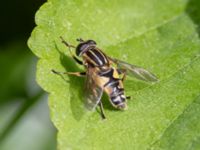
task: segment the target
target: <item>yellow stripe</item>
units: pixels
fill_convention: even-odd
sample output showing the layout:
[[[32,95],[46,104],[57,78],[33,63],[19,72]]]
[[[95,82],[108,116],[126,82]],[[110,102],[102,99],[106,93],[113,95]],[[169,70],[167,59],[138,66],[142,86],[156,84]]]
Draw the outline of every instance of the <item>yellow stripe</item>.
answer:
[[[91,59],[90,58],[88,55],[84,54],[86,60],[93,64],[94,66],[98,66],[98,64],[94,61]]]
[[[95,53],[91,50],[88,51],[98,60],[98,61],[102,66],[103,64],[103,62],[98,58],[100,57],[97,57]]]
[[[105,62],[108,63],[108,60],[106,56],[100,49],[96,48],[97,52],[98,50],[100,54],[101,53],[103,57]]]
[[[117,79],[119,79],[119,75],[116,69],[114,67],[113,70],[113,77]]]

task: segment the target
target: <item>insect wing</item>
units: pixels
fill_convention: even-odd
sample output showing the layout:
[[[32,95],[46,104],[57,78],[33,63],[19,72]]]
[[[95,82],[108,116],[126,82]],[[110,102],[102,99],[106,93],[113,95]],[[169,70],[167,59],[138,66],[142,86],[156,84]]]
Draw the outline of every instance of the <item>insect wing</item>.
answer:
[[[86,99],[85,104],[87,109],[91,110],[95,109],[98,104],[100,101],[103,93],[103,89],[96,84],[95,79],[93,79],[93,74],[94,74],[92,70],[93,69],[88,68],[86,81],[85,86],[85,101]]]
[[[132,75],[138,79],[145,81],[155,82],[158,81],[158,78],[152,73],[140,67],[126,63],[126,62],[116,59],[112,58],[110,58],[111,60],[112,61],[118,65],[119,69],[124,69],[128,71],[127,73],[131,75]]]

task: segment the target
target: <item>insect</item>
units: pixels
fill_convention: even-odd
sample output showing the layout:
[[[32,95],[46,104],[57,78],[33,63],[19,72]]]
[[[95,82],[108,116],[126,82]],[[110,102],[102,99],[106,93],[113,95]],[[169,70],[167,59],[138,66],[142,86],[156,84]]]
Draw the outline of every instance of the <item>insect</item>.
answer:
[[[156,76],[150,72],[142,68],[127,63],[118,59],[107,56],[102,50],[98,48],[96,43],[94,40],[90,40],[76,39],[80,43],[76,46],[70,45],[61,37],[62,42],[69,48],[72,58],[79,64],[84,66],[86,71],[84,72],[58,72],[52,69],[52,72],[58,74],[64,74],[73,75],[81,77],[86,77],[85,87],[85,91],[86,107],[90,110],[92,110],[98,106],[100,107],[101,116],[104,120],[106,118],[104,112],[103,105],[101,100],[103,92],[104,92],[108,95],[110,102],[114,107],[118,109],[123,110],[127,109],[127,100],[131,96],[125,96],[124,88],[123,83],[126,77],[126,74],[135,76],[136,78],[141,80],[154,82],[158,80]],[[72,53],[71,48],[75,48],[76,55]],[[78,57],[82,57],[82,61],[78,58]]]

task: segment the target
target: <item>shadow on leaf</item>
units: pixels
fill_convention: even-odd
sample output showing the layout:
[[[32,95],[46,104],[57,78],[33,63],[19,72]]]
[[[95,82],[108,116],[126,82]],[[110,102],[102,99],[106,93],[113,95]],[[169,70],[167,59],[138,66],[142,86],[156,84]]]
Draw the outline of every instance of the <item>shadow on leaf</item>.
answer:
[[[73,75],[68,75],[70,80],[66,81],[62,74],[61,76],[65,81],[69,83],[70,87],[70,91],[69,89],[70,95],[70,100],[71,110],[75,119],[78,121],[83,117],[85,110],[83,106],[84,106],[83,98],[84,78],[80,77],[72,76]],[[66,55],[60,51],[59,50],[56,45],[56,48],[60,55],[60,61],[61,65],[65,68],[66,72],[76,72],[80,71],[81,72],[80,68],[78,68],[75,61],[70,57]]]
[[[189,0],[187,5],[186,8],[186,12],[197,26],[197,31],[200,38],[200,1],[198,0]]]

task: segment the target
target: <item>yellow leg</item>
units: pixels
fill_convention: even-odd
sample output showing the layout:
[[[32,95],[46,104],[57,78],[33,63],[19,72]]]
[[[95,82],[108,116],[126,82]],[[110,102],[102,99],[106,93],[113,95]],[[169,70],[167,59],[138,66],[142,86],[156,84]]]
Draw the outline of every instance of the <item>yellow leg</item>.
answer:
[[[52,71],[53,73],[61,75],[62,74],[74,75],[75,76],[82,77],[86,75],[86,72],[58,72],[52,69]]]

